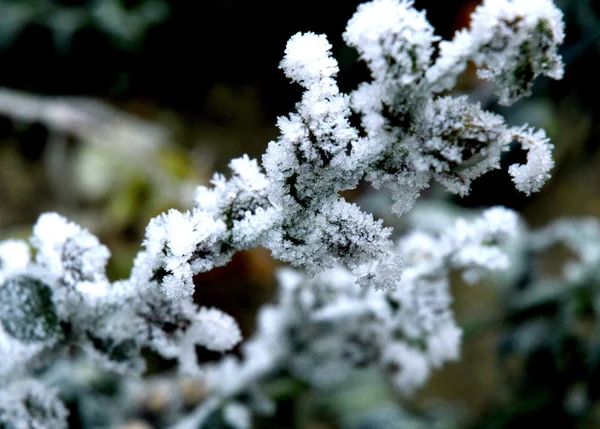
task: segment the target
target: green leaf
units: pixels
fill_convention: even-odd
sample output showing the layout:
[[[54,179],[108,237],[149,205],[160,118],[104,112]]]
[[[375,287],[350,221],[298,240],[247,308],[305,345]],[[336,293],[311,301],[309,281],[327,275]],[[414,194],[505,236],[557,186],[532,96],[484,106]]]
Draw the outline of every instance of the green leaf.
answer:
[[[13,337],[25,343],[50,340],[58,334],[60,330],[55,308],[52,298],[52,291],[50,287],[39,279],[25,275],[21,275],[8,279],[0,288],[0,322],[7,333]]]

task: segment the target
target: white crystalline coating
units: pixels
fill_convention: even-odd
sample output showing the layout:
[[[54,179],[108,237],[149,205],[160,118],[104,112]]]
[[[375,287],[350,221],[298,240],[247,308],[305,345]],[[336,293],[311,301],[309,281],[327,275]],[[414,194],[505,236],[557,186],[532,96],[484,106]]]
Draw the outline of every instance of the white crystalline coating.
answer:
[[[172,300],[183,299],[192,296],[194,291],[194,285],[192,279],[193,274],[189,264],[185,264],[175,267],[171,266],[170,268],[174,271],[174,274],[169,274],[163,277],[161,281],[161,289],[167,298]]]
[[[564,31],[563,14],[551,0],[485,0],[482,6],[478,7],[471,16],[471,30],[473,33],[484,37],[483,42],[488,42],[497,30],[496,25],[502,21],[508,25],[517,20],[519,25],[517,29],[523,31],[533,28],[539,24],[540,19],[547,20],[548,29],[554,37],[556,44],[561,44],[564,39]]]
[[[444,40],[439,43],[438,50],[438,57],[433,66],[428,69],[426,73],[426,78],[431,86],[431,90],[435,92],[441,92],[451,88],[456,84],[456,80],[461,73],[466,69],[468,61],[476,47],[476,42],[468,30],[460,30],[456,32],[452,41],[448,41]]]
[[[31,244],[37,249],[35,262],[72,287],[76,286],[78,282],[87,281],[102,283],[106,282],[105,267],[110,254],[106,246],[100,244],[97,238],[86,230],[55,213],[47,213],[40,216],[34,228]]]
[[[148,225],[144,242],[146,249],[145,257],[138,257],[135,262],[132,277],[141,283],[158,280],[162,290],[171,299],[181,299],[189,297],[193,294],[194,288],[192,278],[197,272],[209,270],[220,262],[218,252],[215,248],[225,233],[226,229],[224,222],[205,212],[197,210],[184,213],[174,210],[153,219]],[[204,255],[194,259],[195,252]]]
[[[37,248],[41,251],[48,249],[49,253],[56,247],[61,245],[67,237],[75,236],[81,229],[75,224],[56,213],[46,213],[41,215],[34,227],[33,232],[34,237],[32,240]]]
[[[7,277],[11,275],[25,270],[30,262],[30,252],[28,244],[26,242],[19,240],[6,240],[0,242],[0,283]]]
[[[263,160],[269,182],[268,198],[275,209],[266,211],[274,222],[273,227],[263,235],[262,245],[270,249],[275,257],[316,273],[331,266],[337,261],[343,262],[360,275],[364,284],[380,288],[393,287],[390,272],[395,268],[394,277],[398,275],[400,265],[389,261],[389,232],[366,213],[336,197],[336,192],[356,186],[366,165],[352,155],[358,141],[358,133],[349,123],[348,97],[341,94],[333,77],[337,71],[337,64],[329,52],[330,46],[324,37],[308,33],[295,35],[288,44],[282,66],[288,75],[307,88],[297,106],[298,113],[278,120],[281,136],[278,141],[270,143]]]
[[[552,158],[552,151],[553,147],[543,130],[535,130],[526,128],[522,128],[515,132],[515,138],[520,142],[523,149],[527,151],[527,162],[523,165],[515,164],[510,166],[508,170],[517,189],[528,195],[532,192],[537,192],[550,177],[549,171],[554,167],[554,162]]]
[[[395,368],[393,382],[396,387],[402,392],[407,395],[412,394],[417,388],[422,386],[428,378],[430,373],[430,365],[425,354],[419,350],[404,343],[392,343],[386,346],[383,358],[385,364]]]
[[[196,230],[194,221],[188,213],[184,214],[174,210],[170,210],[165,220],[165,232],[167,237],[167,244],[174,256],[187,256],[194,250],[197,243],[210,233],[209,227],[203,230]],[[213,221],[207,217],[201,221]]]
[[[287,77],[307,88],[324,78],[334,76],[338,71],[337,63],[329,54],[331,46],[324,35],[317,35],[313,33],[297,33],[289,39],[285,52],[285,57],[280,66],[284,71]]]
[[[524,96],[528,96],[534,79],[540,75],[544,75],[556,80],[563,77],[563,65],[556,48],[564,41],[564,28],[562,12],[549,0],[487,0],[472,13],[470,29],[458,32],[452,41],[440,43],[440,54],[433,67],[428,70],[427,78],[435,92],[449,89],[454,85],[459,74],[463,71],[468,60],[473,61],[479,68],[478,75],[482,78],[496,82],[501,104],[509,105]]]
[[[417,130],[417,145],[411,148],[410,159],[418,172],[432,173],[435,178],[447,187],[449,191],[462,195],[468,194],[471,182],[488,171],[499,168],[501,153],[507,149],[512,137],[500,116],[485,111],[477,104],[469,103],[467,96],[461,97],[441,97],[427,103],[422,119]],[[462,168],[455,168],[458,164]]]
[[[439,39],[433,33],[433,28],[426,19],[423,12],[418,12],[414,9],[412,0],[376,0],[359,6],[357,11],[348,23],[344,37],[348,44],[357,48],[361,58],[368,63],[372,74],[375,79],[396,78],[400,84],[407,85],[419,80],[428,66],[433,52],[433,43]]]
[[[414,9],[412,1],[390,0],[376,0],[360,6],[350,22],[344,35],[346,41],[357,49],[371,70],[374,81],[360,84],[351,96],[353,110],[361,115],[361,123],[368,136],[353,143],[353,154],[361,158],[352,165],[370,165],[365,170],[365,179],[378,188],[384,186],[391,190],[394,200],[393,211],[400,215],[410,210],[422,190],[428,187],[432,179],[441,183],[451,192],[465,196],[469,191],[471,182],[488,171],[499,168],[501,153],[507,151],[519,130],[508,128],[502,117],[484,111],[465,97],[437,97],[436,93],[451,89],[469,61],[477,63],[481,75],[496,82],[501,103],[507,104],[529,94],[534,79],[539,75],[561,78],[562,63],[556,49],[564,38],[561,12],[549,1],[504,0],[484,2],[475,12],[471,29],[459,31],[451,42],[441,41],[434,65],[430,64],[435,44],[438,40],[424,15]],[[536,147],[531,156],[539,159],[529,168],[512,168],[517,188],[527,193],[537,190],[546,179],[550,164],[542,147]],[[539,166],[540,170],[533,175],[533,166]]]
[[[280,224],[280,219],[281,213],[273,208],[265,209],[259,206],[254,213],[248,214],[242,219],[235,221],[232,230],[232,242],[243,249],[252,247],[259,243],[269,240],[264,238],[266,233],[273,229],[273,226]]]
[[[195,343],[202,345],[210,350],[223,352],[232,348],[241,341],[241,333],[237,324],[232,317],[215,308],[201,308],[193,321],[193,326],[188,334]]]
[[[57,389],[48,387],[36,380],[28,379],[18,381],[3,387],[0,391],[0,422],[3,426],[18,429],[64,429],[68,427],[67,421],[68,411],[58,397]]]
[[[239,177],[242,183],[246,184],[249,191],[263,191],[268,185],[268,180],[262,172],[256,160],[254,159],[250,159],[246,154],[240,158],[233,159],[229,165],[233,174]]]
[[[518,216],[514,211],[500,206],[496,206],[488,209],[483,212],[481,218],[477,221],[475,230],[485,230],[487,234],[492,235],[502,234],[509,237],[515,235],[518,227]]]
[[[26,377],[28,366],[33,359],[49,347],[54,342],[54,338],[49,342],[42,342],[24,343],[16,339],[7,333],[0,324],[0,356],[7,357],[0,360],[0,385],[3,385],[8,380],[20,377]]]
[[[224,211],[231,207],[231,204],[237,200],[241,202],[239,209],[246,209],[251,210],[258,200],[266,198],[265,192],[268,182],[265,176],[258,165],[257,161],[245,155],[240,158],[233,159],[228,166],[232,172],[232,176],[229,180],[220,174],[215,174],[210,182],[215,186],[211,189],[201,186],[196,189],[195,199],[196,207],[200,212],[204,212],[213,216],[219,216]],[[243,212],[237,215],[243,215]]]

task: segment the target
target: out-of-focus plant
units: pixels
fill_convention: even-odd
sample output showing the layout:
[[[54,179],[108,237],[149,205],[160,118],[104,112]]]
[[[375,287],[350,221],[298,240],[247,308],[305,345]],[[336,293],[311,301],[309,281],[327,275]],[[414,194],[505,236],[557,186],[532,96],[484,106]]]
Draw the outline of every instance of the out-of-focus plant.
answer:
[[[499,348],[500,363],[506,374],[506,383],[509,394],[477,424],[478,428],[498,427],[499,422],[505,427],[524,427],[533,421],[552,422],[563,427],[596,428],[600,419],[596,410],[600,399],[598,384],[600,373],[599,346],[600,342],[600,223],[596,218],[564,218],[538,230],[520,232],[512,247],[512,269],[500,277],[502,286],[501,294],[505,309],[506,318]]]
[[[161,23],[168,17],[169,11],[168,2],[161,0],[145,0],[134,2],[126,2],[119,0],[98,0],[66,2],[58,0],[21,1],[15,0],[3,0],[0,18],[0,49],[9,46],[26,26],[35,24],[50,28],[55,45],[59,48],[65,50],[69,48],[74,34],[81,29],[92,27],[106,34],[116,47],[125,50],[133,50],[138,47],[148,29],[153,26]]]

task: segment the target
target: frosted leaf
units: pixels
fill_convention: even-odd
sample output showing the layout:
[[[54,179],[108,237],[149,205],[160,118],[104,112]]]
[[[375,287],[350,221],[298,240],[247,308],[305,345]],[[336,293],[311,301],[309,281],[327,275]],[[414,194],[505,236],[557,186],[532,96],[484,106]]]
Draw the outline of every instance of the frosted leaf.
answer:
[[[375,221],[372,215],[361,211],[357,205],[339,200],[330,205],[326,215],[320,216],[315,220],[320,223],[323,231],[321,242],[341,261],[350,266],[358,266],[373,261],[377,261],[391,252],[392,244],[389,240],[391,233],[391,228],[384,228],[381,220]],[[373,276],[378,272],[385,274],[389,274],[376,268],[372,272]],[[399,275],[399,266],[397,264],[397,270],[394,274]]]
[[[212,351],[223,353],[233,348],[240,343],[242,339],[241,332],[235,320],[229,315],[215,308],[211,308],[201,307],[190,319],[190,325],[186,328],[185,333],[178,338],[178,350],[176,357],[179,362],[179,372],[183,374],[198,376],[197,375],[207,376],[204,372],[204,364],[201,368],[198,364],[196,346],[201,346]],[[222,381],[226,383],[226,379],[231,374],[223,374],[224,379]],[[217,380],[218,384],[221,380]]]
[[[188,337],[197,344],[202,345],[210,350],[222,352],[226,351],[232,348],[241,341],[241,333],[237,324],[233,318],[225,313],[214,308],[206,308],[202,307],[192,322],[192,326],[188,330]]]
[[[442,97],[428,103],[423,118],[416,131],[419,146],[412,148],[409,158],[417,171],[430,171],[436,179],[445,185],[451,192],[465,195],[469,192],[470,182],[490,170],[500,168],[500,154],[508,148],[511,139],[503,120],[500,116],[482,110],[478,104],[469,103],[467,97]]]
[[[147,227],[144,243],[147,249],[145,254],[136,258],[132,277],[143,284],[152,281],[157,282],[165,295],[174,300],[189,297],[193,294],[194,288],[192,278],[193,274],[211,269],[216,265],[221,265],[226,262],[229,255],[222,255],[220,249],[220,243],[226,231],[226,226],[224,222],[203,211],[197,210],[190,212],[182,213],[171,209],[167,214],[163,214],[152,220]]]
[[[433,51],[433,45],[438,39],[433,33],[433,29],[425,17],[424,12],[417,12],[413,7],[413,0],[376,0],[359,6],[357,11],[348,23],[344,37],[345,41],[351,46],[356,47],[362,59],[367,62],[375,80],[391,79],[396,84],[404,85],[413,84],[421,78],[429,64]]]
[[[509,105],[524,96],[528,96],[534,81],[540,74],[555,79],[562,79],[563,65],[557,49],[564,39],[564,25],[562,19],[562,12],[549,0],[485,0],[471,16],[471,26],[469,30],[462,30],[456,33],[452,41],[444,41],[440,43],[439,55],[435,63],[427,72],[427,79],[433,91],[438,92],[452,88],[459,74],[465,70],[467,62],[471,59],[479,68],[478,75],[484,79],[493,80],[496,84],[501,104]]]
[[[329,51],[331,47],[325,36],[312,33],[297,33],[289,39],[285,51],[286,55],[280,66],[285,72],[287,77],[307,88],[320,80],[324,77],[330,77],[334,75],[338,72],[337,62],[329,56]]]
[[[376,288],[392,288],[401,271],[401,262],[393,255],[391,242],[388,238],[392,230],[384,228],[381,221],[375,221],[371,215],[361,211],[356,205],[338,199],[322,203],[327,209],[323,212],[310,215],[301,212],[297,217],[291,216],[284,220],[281,231],[273,231],[265,245],[272,251],[275,257],[290,262],[295,266],[303,266],[311,273],[316,273],[332,266],[335,262],[342,263],[351,268],[359,277],[361,284]]]
[[[229,164],[232,174],[230,180],[219,174],[215,174],[210,182],[215,186],[210,189],[201,186],[197,188],[195,196],[196,207],[199,211],[210,215],[217,219],[221,219],[230,230],[234,222],[243,219],[247,213],[253,213],[258,207],[267,207],[267,200],[266,189],[268,185],[268,181],[258,165],[257,161],[245,155],[240,158],[233,159]]]
[[[49,388],[34,380],[22,380],[4,387],[0,392],[0,427],[15,429],[68,429],[67,421],[68,411],[57,396],[58,390]]]
[[[429,377],[430,371],[430,367],[425,355],[420,351],[403,343],[392,343],[386,346],[383,360],[388,371],[393,376],[392,381],[396,388],[402,392],[408,395],[412,394],[415,389],[423,385]]]
[[[140,348],[136,339],[128,338],[120,338],[123,332],[97,332],[93,333],[87,332],[87,341],[83,344],[82,349],[89,357],[104,367],[121,374],[126,375],[141,374],[145,368],[145,364],[140,357]]]
[[[314,83],[308,86],[297,106],[298,112],[278,119],[278,126],[281,131],[281,136],[277,142],[271,142],[263,159],[263,164],[267,172],[269,201],[276,207],[288,210],[316,210],[321,204],[321,199],[329,199],[338,191],[354,187],[360,177],[362,166],[352,162],[352,157],[348,154],[357,138],[357,131],[349,125],[350,110],[348,106],[348,97],[340,93],[333,76],[337,70],[337,64],[329,54],[329,46],[324,38],[310,34],[296,35],[288,46],[282,66],[287,70],[293,62],[296,69],[311,68],[310,59],[300,53],[296,55],[294,51],[301,48],[307,43],[320,43],[322,49],[319,54],[334,66],[321,73],[314,73]],[[302,61],[308,62],[302,66]]]
[[[75,288],[79,282],[97,282],[102,283],[106,282],[105,267],[110,254],[107,248],[99,242],[97,238],[86,230],[55,213],[46,213],[41,215],[34,227],[34,231],[30,241],[37,250],[35,260],[37,264],[59,278],[64,285],[71,288]]]
[[[0,287],[0,322],[7,333],[22,342],[27,343],[52,340],[56,338],[60,331],[58,319],[52,297],[52,288],[39,279],[26,275],[19,275],[8,279]]]
[[[529,95],[534,79],[541,75],[556,79],[562,78],[563,65],[556,48],[564,41],[564,25],[562,19],[562,12],[549,0],[486,0],[471,16],[471,37],[478,42],[478,51],[473,57],[475,64],[485,67],[478,72],[482,78],[496,81],[501,103],[508,105],[520,98]]]
[[[517,189],[529,195],[533,192],[539,191],[545,182],[551,177],[549,172],[554,166],[554,162],[552,158],[552,151],[553,147],[543,130],[535,130],[526,128],[522,128],[515,131],[514,137],[521,145],[523,149],[527,151],[527,161],[525,165],[515,164],[510,166],[508,170]]]
[[[196,312],[196,306],[186,300],[172,300],[155,290],[146,292],[146,298],[135,307],[136,318],[129,317],[128,326],[135,333],[132,337],[146,344],[165,357],[176,359],[180,350],[180,341],[186,330],[191,324],[191,320]]]

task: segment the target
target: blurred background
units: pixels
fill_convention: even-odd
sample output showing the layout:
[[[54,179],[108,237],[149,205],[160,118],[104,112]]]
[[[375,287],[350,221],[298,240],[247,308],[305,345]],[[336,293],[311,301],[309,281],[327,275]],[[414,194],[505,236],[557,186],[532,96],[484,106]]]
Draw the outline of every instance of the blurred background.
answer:
[[[195,186],[208,183],[214,171],[227,173],[228,161],[245,153],[259,158],[269,141],[277,138],[276,118],[293,110],[302,92],[278,68],[288,38],[300,30],[327,34],[340,65],[339,85],[347,93],[368,77],[365,65],[356,62],[356,53],[342,43],[341,33],[360,1],[328,2],[309,0],[301,2],[222,0],[0,0],[0,238],[26,238],[40,213],[55,210],[93,231],[112,251],[109,273],[113,279],[127,277],[149,219],[172,207],[182,209],[190,207]],[[592,304],[600,286],[596,282],[575,293],[560,294],[517,310],[509,305],[511,289],[523,288],[526,281],[499,290],[488,284],[468,288],[456,281],[455,311],[466,332],[461,362],[445,366],[415,398],[401,398],[388,390],[383,381],[369,375],[327,395],[300,387],[281,395],[279,412],[271,422],[257,422],[257,427],[314,429],[327,428],[523,428],[546,423],[560,428],[600,428],[600,322]],[[505,109],[497,105],[491,85],[478,80],[472,68],[462,76],[456,93],[467,93],[486,108],[503,114],[511,125],[527,123],[545,129],[555,145],[553,176],[540,193],[527,197],[515,191],[505,170],[488,174],[474,183],[472,195],[459,199],[432,187],[422,199],[441,199],[466,209],[500,204],[518,210],[530,226],[539,227],[566,216],[600,216],[600,84],[600,0],[556,0],[565,15],[567,37],[562,50],[566,68],[563,81],[538,80],[532,97]],[[274,262],[266,251],[259,249],[237,255],[228,266],[197,277],[197,302],[221,308],[235,316],[247,336],[253,331],[256,308],[274,294]],[[479,2],[472,0],[415,0],[416,9],[424,9],[437,34],[446,39],[469,22],[469,15]],[[131,414],[140,427],[154,427],[169,399],[150,403],[146,397]],[[383,209],[367,187],[349,195],[401,231],[404,224]],[[532,321],[543,323],[547,333],[534,345],[515,340]],[[570,255],[563,248],[544,256],[549,271]],[[77,398],[71,398],[71,427],[81,427],[83,417],[77,417]],[[519,161],[524,155],[516,151],[505,158],[506,166]],[[149,370],[160,374],[166,365],[157,361]],[[564,317],[565,309],[576,307],[575,317]]]

